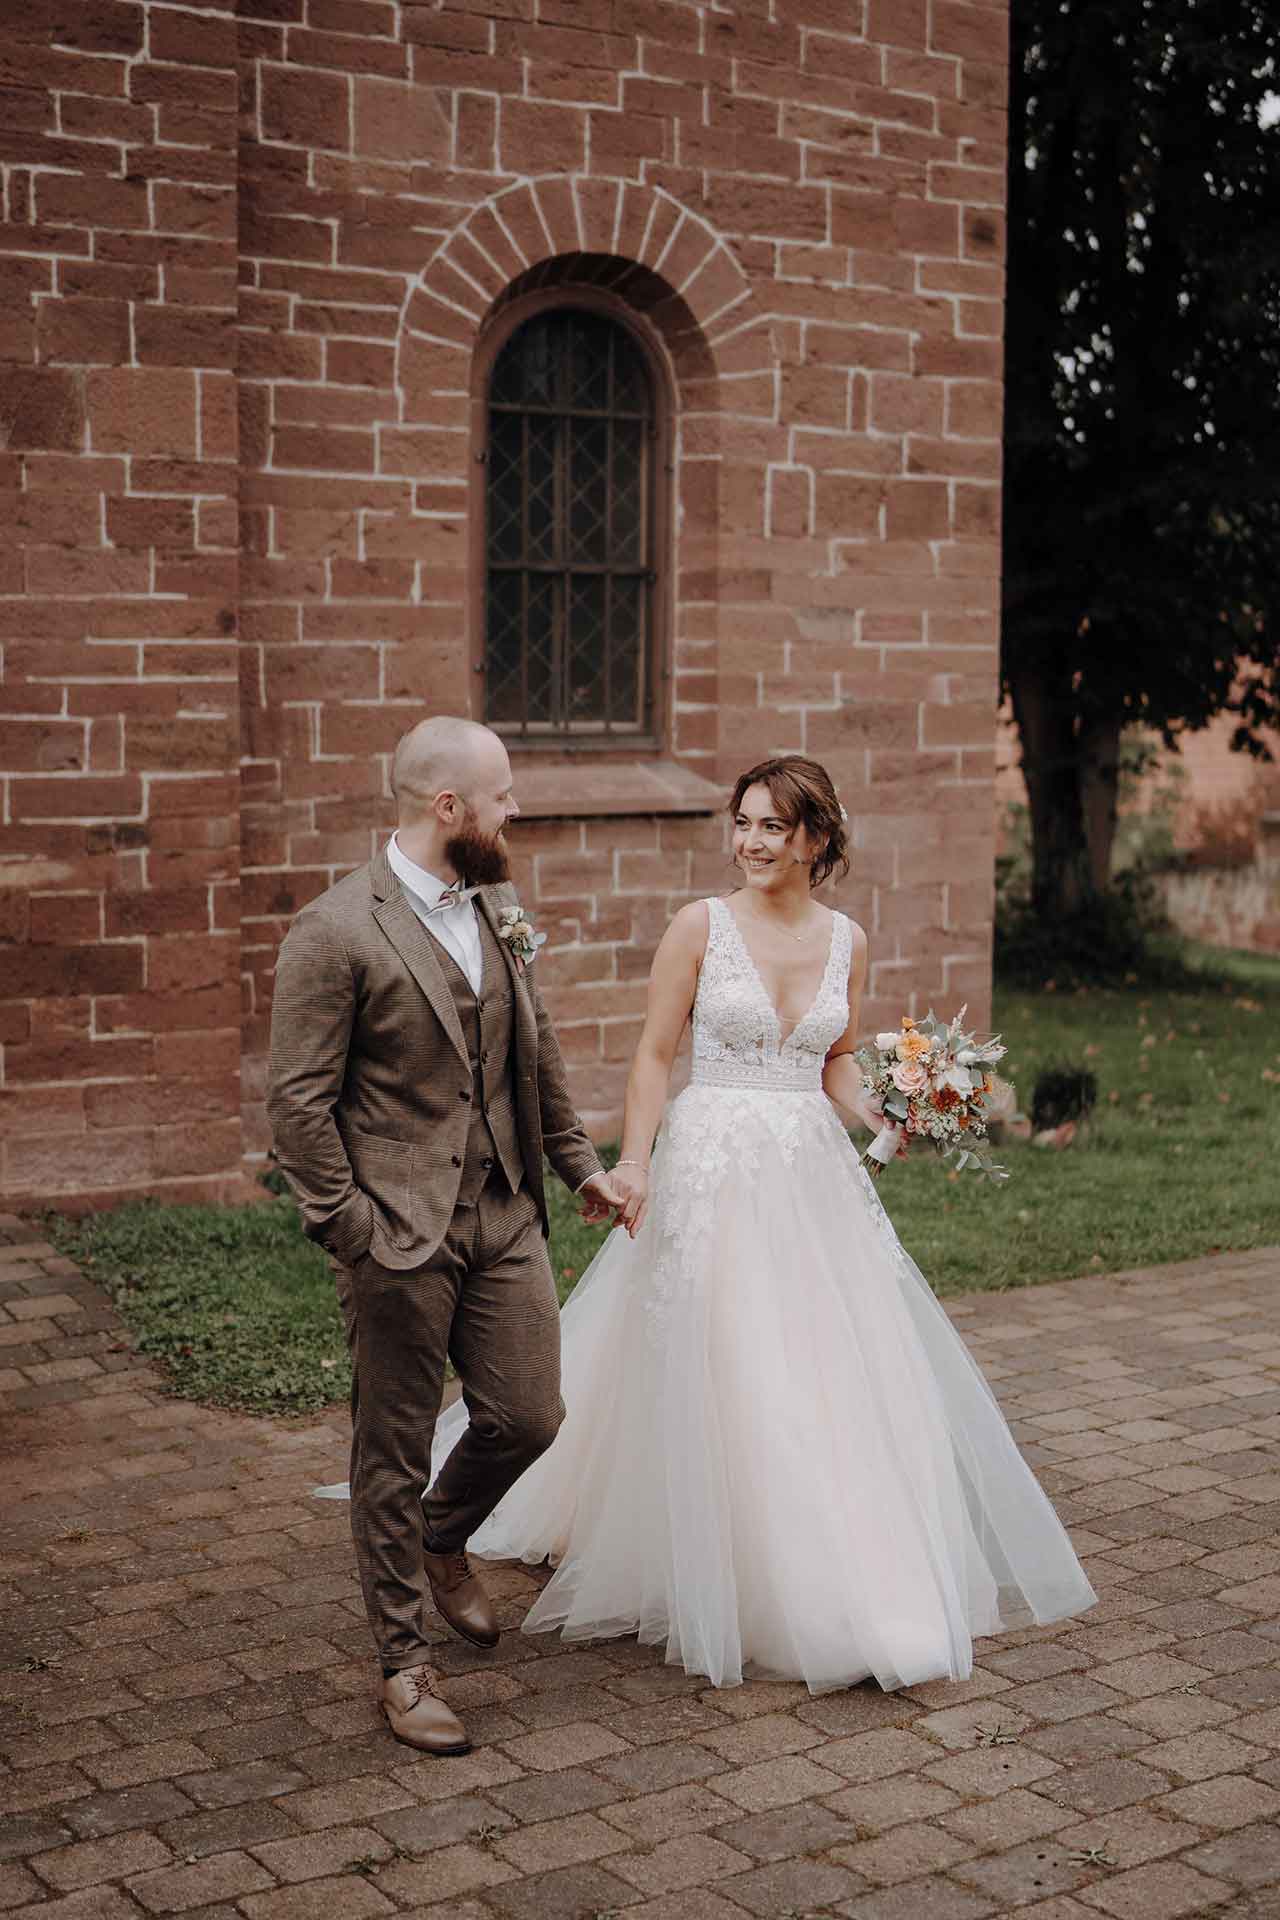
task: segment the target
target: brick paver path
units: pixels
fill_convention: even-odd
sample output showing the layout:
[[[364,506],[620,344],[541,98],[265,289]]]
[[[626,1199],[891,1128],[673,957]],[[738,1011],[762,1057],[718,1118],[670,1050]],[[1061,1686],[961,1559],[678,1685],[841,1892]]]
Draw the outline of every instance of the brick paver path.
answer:
[[[1015,1910],[1027,1920],[1170,1920],[1200,1914],[1275,1920],[1280,1911],[1280,1260],[1276,1250],[953,1302],[953,1311],[1085,1558],[1102,1603],[1085,1619],[981,1642],[973,1680],[886,1696],[872,1685],[812,1700],[798,1686],[758,1683],[718,1694],[626,1641],[564,1653],[555,1640],[508,1634],[492,1656],[440,1635],[447,1695],[466,1716],[477,1750],[460,1761],[422,1760],[394,1742],[376,1717],[366,1628],[352,1570],[345,1511],[309,1500],[312,1483],[344,1472],[343,1419],[291,1426],[205,1410],[162,1396],[95,1287],[15,1221],[0,1220],[0,1437],[4,1455],[0,1568],[0,1911],[57,1920],[181,1914],[192,1920],[350,1920],[409,1912],[472,1920],[585,1920],[624,1911],[635,1920],[836,1914],[863,1920],[977,1920]],[[493,1573],[507,1625],[518,1625],[535,1580],[526,1570]]]

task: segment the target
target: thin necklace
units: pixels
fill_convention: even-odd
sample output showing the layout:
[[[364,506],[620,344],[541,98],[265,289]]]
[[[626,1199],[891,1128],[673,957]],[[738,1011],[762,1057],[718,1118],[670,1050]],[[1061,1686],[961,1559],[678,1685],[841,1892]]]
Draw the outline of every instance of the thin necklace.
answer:
[[[792,932],[780,921],[776,921],[777,929],[787,937],[801,944],[818,931],[818,927],[812,927],[805,932],[799,933]],[[752,917],[765,918],[753,912]]]

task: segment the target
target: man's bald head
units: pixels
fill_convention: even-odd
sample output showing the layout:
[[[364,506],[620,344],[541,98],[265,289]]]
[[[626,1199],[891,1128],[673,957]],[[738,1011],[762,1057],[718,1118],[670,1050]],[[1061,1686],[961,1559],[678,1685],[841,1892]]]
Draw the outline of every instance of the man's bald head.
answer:
[[[402,736],[395,749],[391,770],[391,784],[401,822],[407,823],[431,811],[436,797],[449,791],[467,803],[476,785],[500,756],[505,762],[505,751],[499,738],[488,728],[469,719],[435,715],[418,723]]]
[[[436,715],[417,724],[400,739],[392,759],[391,782],[397,805],[396,841],[405,855],[432,874],[448,879],[464,876],[475,885],[495,884],[509,877],[509,853],[503,830],[519,813],[512,790],[512,771],[505,744],[494,731],[468,719]]]

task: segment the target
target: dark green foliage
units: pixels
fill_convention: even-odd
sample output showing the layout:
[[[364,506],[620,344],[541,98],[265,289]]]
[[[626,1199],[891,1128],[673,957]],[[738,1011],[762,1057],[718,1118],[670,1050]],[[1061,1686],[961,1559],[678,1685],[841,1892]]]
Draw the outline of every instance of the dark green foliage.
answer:
[[[1138,875],[1121,875],[1109,892],[1088,895],[1073,911],[1052,917],[1017,899],[998,901],[994,961],[996,976],[1002,985],[1035,989],[1050,984],[1056,988],[1102,985],[1194,986],[1200,976],[1191,969],[1176,938],[1172,937],[1150,894],[1148,882]]]
[[[1035,1080],[1031,1104],[1031,1122],[1034,1131],[1055,1128],[1068,1121],[1080,1121],[1091,1113],[1097,1103],[1098,1085],[1096,1076],[1087,1068],[1064,1063],[1051,1065],[1041,1069]]]
[[[1261,752],[1260,728],[1280,713],[1274,594],[1280,571],[1280,126],[1274,112],[1275,11],[1262,0],[1014,0],[1011,76],[1010,237],[1006,386],[1003,672],[1019,729],[1034,825],[1034,899],[1046,916],[1072,909],[1109,880],[1120,729],[1142,721],[1170,741],[1225,709],[1238,716],[1237,742]]]

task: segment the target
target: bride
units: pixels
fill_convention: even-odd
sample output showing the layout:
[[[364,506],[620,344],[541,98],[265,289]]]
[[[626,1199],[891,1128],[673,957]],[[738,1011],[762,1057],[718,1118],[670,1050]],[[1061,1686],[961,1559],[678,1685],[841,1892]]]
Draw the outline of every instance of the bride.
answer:
[[[468,1545],[472,1554],[555,1564],[523,1631],[558,1630],[568,1642],[634,1634],[717,1686],[739,1684],[745,1670],[804,1680],[814,1693],[873,1678],[886,1690],[971,1672],[973,1638],[1077,1613],[1096,1598],[1052,1509],[1020,1455],[986,1383],[893,1230],[843,1123],[876,1124],[854,1057],[868,944],[860,927],[812,899],[813,888],[848,865],[844,814],[825,769],[794,755],[765,762],[739,778],[732,797],[733,853],[743,884],[730,898],[696,901],[677,912],[654,957],[646,1024],[629,1078],[616,1187],[626,1196],[620,1224],[593,1260],[561,1314],[564,1423],[555,1444],[519,1480]],[[687,1021],[693,1028],[692,1080],[663,1115],[674,1058]],[[432,1470],[437,1472],[468,1418],[460,1401],[437,1424]]]

